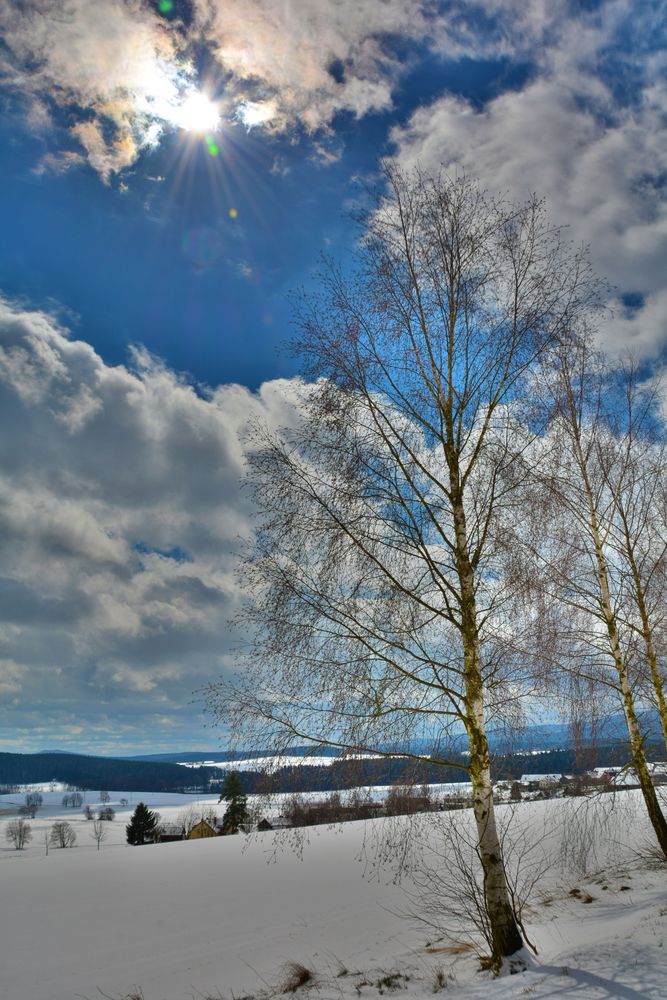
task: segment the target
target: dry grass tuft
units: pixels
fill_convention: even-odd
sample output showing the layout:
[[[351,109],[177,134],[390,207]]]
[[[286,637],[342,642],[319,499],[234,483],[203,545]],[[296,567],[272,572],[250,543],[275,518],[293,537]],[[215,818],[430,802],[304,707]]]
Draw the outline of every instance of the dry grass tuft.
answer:
[[[113,997],[103,991],[97,986],[97,993],[106,1000],[145,1000],[143,991],[140,987],[136,986],[131,989],[130,992],[117,997]],[[83,997],[82,1000],[88,1000],[88,997]]]
[[[430,946],[425,949],[428,954],[445,954],[454,955],[465,954],[474,951],[474,945],[468,942],[456,942],[451,944],[442,946]]]
[[[435,993],[440,992],[448,987],[449,977],[443,968],[439,967],[433,970],[433,977],[432,992]]]
[[[292,961],[287,963],[283,967],[283,977],[280,988],[283,993],[293,993],[306,984],[314,980],[314,972],[301,963]]]

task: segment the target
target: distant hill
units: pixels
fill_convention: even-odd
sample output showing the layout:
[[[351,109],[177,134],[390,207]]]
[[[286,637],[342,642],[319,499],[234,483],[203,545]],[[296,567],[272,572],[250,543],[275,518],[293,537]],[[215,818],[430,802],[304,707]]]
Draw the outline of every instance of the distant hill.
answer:
[[[248,792],[270,787],[274,791],[330,790],[365,785],[381,785],[404,781],[436,782],[466,780],[466,773],[459,767],[446,767],[425,763],[417,765],[406,759],[333,761],[330,766],[309,766],[306,746],[289,749],[289,757],[305,757],[303,763],[291,763],[274,771],[269,781],[262,771],[263,751],[232,752],[227,750],[187,751],[143,755],[107,757],[75,754],[68,751],[51,750],[28,754],[0,753],[0,788],[56,780],[81,788],[136,791],[190,791],[211,792],[219,789],[224,777],[222,770],[203,762],[257,758],[257,772],[244,770],[242,780]],[[567,726],[556,724],[528,727],[520,733],[491,732],[489,740],[493,756],[493,773],[496,778],[517,777],[526,772],[578,772],[594,766],[622,765],[628,761],[627,739],[623,717],[616,714],[600,727],[598,740],[582,747],[574,747]],[[653,760],[665,759],[665,749],[660,736],[657,713],[647,713],[642,721],[647,737],[647,751]],[[449,747],[447,758],[466,763],[466,741],[462,738]],[[411,746],[412,750],[426,754],[433,753],[433,745],[421,740]],[[317,749],[318,756],[336,756],[334,749]],[[201,766],[182,767],[184,763]]]
[[[219,776],[220,772],[209,768],[187,769],[168,762],[135,761],[118,758],[109,758],[48,751],[31,754],[0,753],[0,787],[52,781],[60,781],[78,788],[137,791],[162,791],[203,790],[208,788],[210,778]]]
[[[490,748],[496,754],[526,753],[551,749],[573,749],[573,743],[569,725],[561,723],[546,723],[528,726],[519,730],[490,729],[488,735]],[[269,751],[253,749],[234,751],[216,748],[205,750],[185,750],[143,754],[131,754],[117,753],[112,759],[153,764],[203,763],[207,761],[225,762],[237,759],[263,758]],[[624,719],[621,714],[615,714],[600,722],[596,734],[596,739],[592,742],[590,729],[583,734],[584,745],[591,742],[601,745],[610,745],[628,738]],[[661,739],[658,713],[651,711],[643,714],[641,723],[649,741]],[[391,749],[427,753],[434,749],[432,741],[423,739]],[[48,756],[85,756],[87,760],[95,759],[104,760],[108,758],[76,754],[65,750],[52,749],[37,751],[35,755]],[[467,738],[463,733],[450,742],[449,749],[455,752],[464,752],[467,748]],[[294,746],[285,752],[291,757],[312,754],[312,747]],[[323,747],[317,749],[317,756],[338,756],[335,749]]]
[[[207,766],[184,767],[168,761],[146,761],[52,753],[24,754],[0,753],[0,791],[9,791],[17,785],[58,781],[82,789],[128,791],[156,791],[217,793],[224,779],[224,772],[219,768]],[[243,771],[240,776],[247,793],[262,791],[281,792],[330,791],[362,786],[387,785],[394,783],[433,783],[467,781],[467,774],[463,767],[447,766],[397,757],[388,759],[335,760],[330,766],[312,766],[307,762],[281,767],[268,774],[263,773],[260,758],[257,771]],[[520,751],[511,754],[495,753],[492,757],[492,774],[495,780],[519,778],[524,773],[578,773],[597,766],[624,766],[629,760],[627,744],[621,740],[603,746],[580,749],[566,748]],[[647,757],[651,760],[665,760],[664,743],[646,744]],[[459,755],[460,764],[465,766],[466,756]],[[456,753],[449,758],[456,760]]]

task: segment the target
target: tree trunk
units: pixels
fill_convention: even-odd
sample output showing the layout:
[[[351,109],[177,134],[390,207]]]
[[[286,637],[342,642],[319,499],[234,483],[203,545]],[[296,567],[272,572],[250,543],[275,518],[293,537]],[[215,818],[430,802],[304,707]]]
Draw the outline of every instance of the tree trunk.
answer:
[[[592,529],[602,609],[608,633],[610,648],[618,676],[624,711],[630,741],[633,764],[636,771],[650,821],[663,854],[667,860],[667,822],[662,812],[647,764],[642,737],[637,716],[626,662],[620,644],[616,616],[612,607],[607,566],[600,536],[597,517],[595,513],[590,486],[586,478]]]
[[[660,807],[648,768],[634,702],[634,698],[628,674],[627,664],[620,645],[617,618],[612,604],[607,563],[604,551],[594,496],[585,459],[577,431],[575,438],[576,454],[586,494],[589,517],[589,525],[593,542],[602,614],[608,634],[610,650],[617,672],[631,748],[633,764],[636,770],[649,818],[662,852],[667,860],[667,823]]]
[[[667,747],[667,706],[663,683],[658,664],[658,658],[653,640],[653,636],[645,596],[644,588],[635,558],[626,518],[623,515],[623,523],[625,535],[625,546],[630,564],[635,592],[635,597],[640,615],[642,626],[642,635],[659,713],[662,733],[664,741]]]
[[[466,724],[470,750],[470,773],[473,792],[473,807],[477,831],[478,850],[483,870],[483,883],[485,907],[492,944],[492,957],[494,965],[499,968],[505,958],[520,950],[524,944],[510,901],[502,855],[502,849],[496,826],[490,770],[490,757],[485,729],[483,687],[473,569],[468,552],[465,511],[458,481],[458,470],[452,469],[453,462],[450,466],[454,521],[457,545],[457,569],[459,577],[461,598],[461,618],[464,661]]]
[[[484,729],[482,698],[478,697],[472,709],[468,727],[471,752],[471,767],[470,772],[473,790],[473,806],[477,832],[479,853],[484,875],[484,895],[486,911],[491,932],[494,964],[499,967],[504,959],[522,948],[524,943],[510,902],[501,847],[496,825],[492,790],[488,744]]]
[[[625,665],[619,670],[624,706],[624,712],[629,733],[633,764],[636,771],[648,814],[657,839],[664,855],[667,860],[667,821],[662,812],[655,788],[648,768],[643,746],[643,741]]]

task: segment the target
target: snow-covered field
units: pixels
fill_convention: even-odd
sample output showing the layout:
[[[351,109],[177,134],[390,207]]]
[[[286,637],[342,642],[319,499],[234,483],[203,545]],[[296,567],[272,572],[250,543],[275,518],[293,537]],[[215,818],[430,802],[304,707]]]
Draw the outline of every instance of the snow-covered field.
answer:
[[[182,766],[195,769],[203,767],[216,767],[222,770],[249,771],[255,771],[260,768],[269,772],[282,768],[308,766],[330,767],[339,762],[339,757],[331,755],[306,754],[300,755],[263,756],[221,761],[213,758],[201,761],[191,762],[177,762]],[[384,759],[382,755],[376,754],[350,754],[345,757],[346,761],[364,761]]]
[[[429,998],[444,982],[444,995],[470,1000],[657,1000],[667,998],[667,865],[639,859],[634,852],[649,838],[637,794],[630,792],[602,799],[583,828],[576,817],[582,800],[559,800],[520,804],[513,820],[553,863],[541,881],[525,921],[540,953],[526,973],[492,980],[466,948],[463,930],[458,944],[406,915],[411,908],[403,887],[393,884],[390,867],[374,876],[359,860],[364,844],[370,853],[382,820],[311,830],[300,857],[275,833],[136,847],[125,845],[124,827],[137,801],[143,800],[170,822],[193,801],[217,803],[174,794],[111,793],[117,816],[99,853],[80,812],[62,808],[62,792],[45,792],[44,805],[32,824],[33,840],[24,851],[14,851],[3,838],[9,811],[0,816],[0,997],[4,1000],[72,1000],[76,998],[125,997],[140,989],[146,1000],[192,1000],[277,995],[287,962],[298,961],[314,972],[314,979],[300,991],[322,1000],[358,1000],[397,991],[398,996]],[[45,851],[43,833],[56,818],[71,821],[79,837],[75,849]],[[21,796],[0,796],[0,813],[21,803]],[[444,814],[465,826],[470,813]],[[87,801],[96,807],[99,796],[87,793]]]

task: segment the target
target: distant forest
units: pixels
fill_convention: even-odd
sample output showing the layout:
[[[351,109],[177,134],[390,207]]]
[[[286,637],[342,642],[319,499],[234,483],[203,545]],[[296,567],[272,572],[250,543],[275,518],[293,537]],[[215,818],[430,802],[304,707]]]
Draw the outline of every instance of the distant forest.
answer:
[[[210,766],[187,768],[174,763],[137,761],[59,753],[20,754],[0,753],[0,791],[11,791],[14,786],[41,782],[58,781],[80,789],[128,791],[217,792],[223,782],[225,772]],[[404,758],[337,761],[328,766],[301,765],[279,768],[270,774],[243,771],[240,776],[247,793],[262,792],[330,791],[364,785],[387,785],[395,783],[431,783],[465,781],[468,775],[460,768],[414,762]],[[628,746],[621,741],[609,745],[576,750],[572,748],[542,751],[537,754],[520,753],[495,755],[492,760],[493,780],[516,779],[527,773],[579,773],[596,766],[623,766],[629,762]],[[649,761],[660,759],[661,747],[657,743],[646,747]]]
[[[175,791],[208,789],[210,777],[218,776],[220,772],[214,768],[187,769],[176,764],[147,762],[59,753],[18,754],[0,753],[0,790],[6,790],[8,786],[54,781],[63,782],[76,788],[136,791]]]

